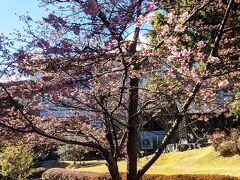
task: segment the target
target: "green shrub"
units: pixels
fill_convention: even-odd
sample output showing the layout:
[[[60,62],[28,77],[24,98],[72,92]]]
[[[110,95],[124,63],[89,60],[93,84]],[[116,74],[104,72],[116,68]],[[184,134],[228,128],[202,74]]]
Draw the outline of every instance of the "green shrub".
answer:
[[[16,179],[21,180],[25,180],[31,173],[31,168],[33,164],[33,159],[28,148],[25,146],[21,144],[20,145],[12,146],[14,145],[4,147],[1,149],[0,156],[0,161],[1,175],[6,178]]]

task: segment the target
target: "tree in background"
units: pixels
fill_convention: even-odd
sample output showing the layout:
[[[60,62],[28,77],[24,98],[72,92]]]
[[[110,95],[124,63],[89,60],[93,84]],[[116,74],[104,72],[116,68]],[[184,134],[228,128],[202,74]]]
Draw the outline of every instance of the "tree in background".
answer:
[[[199,1],[167,2],[163,1],[155,2],[141,0],[137,1],[122,0],[118,1],[98,1],[92,0],[84,1],[72,0],[41,0],[41,6],[52,12],[40,22],[34,22],[29,16],[21,17],[27,24],[26,35],[17,34],[16,41],[21,42],[22,46],[13,54],[9,54],[6,50],[2,55],[7,63],[3,66],[12,65],[13,72],[18,70],[20,74],[35,76],[35,80],[23,82],[19,85],[10,87],[2,82],[0,86],[11,108],[2,108],[0,127],[23,133],[37,134],[43,137],[64,142],[68,144],[75,144],[95,149],[101,152],[107,163],[109,171],[113,179],[120,179],[117,162],[121,157],[126,143],[127,169],[127,179],[132,180],[141,178],[144,174],[158,158],[172,138],[190,105],[194,102],[204,101],[213,112],[223,107],[218,107],[215,102],[218,90],[239,90],[239,20],[236,15],[239,14],[239,4],[232,0],[226,1]],[[175,118],[157,150],[144,166],[137,170],[138,139],[138,133],[142,123],[141,112],[153,112],[161,107],[172,107],[177,100],[182,107],[171,112]],[[50,108],[44,119],[30,112],[43,109],[49,102],[60,109],[67,109],[67,113],[72,118],[52,118]],[[141,37],[148,22],[153,22],[152,39],[149,43],[141,42]],[[99,119],[103,121],[104,126],[100,128],[90,128],[88,119]],[[46,104],[33,98],[37,96],[46,99]],[[19,99],[24,99],[24,106],[19,106]],[[150,77],[156,83],[146,83]],[[80,138],[72,138],[71,133]]]
[[[61,161],[73,161],[73,165],[76,165],[76,161],[80,161],[81,164],[81,161],[84,157],[85,149],[83,147],[75,145],[70,145],[66,144],[68,145],[59,146],[57,150],[57,152],[59,156]]]

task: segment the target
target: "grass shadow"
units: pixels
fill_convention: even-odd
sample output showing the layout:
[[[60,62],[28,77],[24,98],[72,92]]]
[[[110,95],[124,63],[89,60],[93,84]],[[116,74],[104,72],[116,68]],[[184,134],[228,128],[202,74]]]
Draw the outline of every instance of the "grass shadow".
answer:
[[[81,161],[83,162],[79,161],[81,162],[78,161],[78,163],[77,161],[75,165],[72,164],[71,166],[77,169],[78,168],[85,168],[97,166],[104,165],[106,164],[103,162],[94,162],[88,161],[90,162],[86,161]]]

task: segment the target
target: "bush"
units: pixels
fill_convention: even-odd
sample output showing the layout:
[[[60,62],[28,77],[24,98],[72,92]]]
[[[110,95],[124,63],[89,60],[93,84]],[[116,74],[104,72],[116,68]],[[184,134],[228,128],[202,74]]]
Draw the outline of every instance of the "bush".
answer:
[[[219,154],[225,157],[230,156],[232,156],[236,153],[233,151],[236,151],[232,148],[234,148],[234,144],[231,142],[227,141],[223,141],[217,148],[217,150],[216,148],[217,152],[221,153]]]
[[[155,175],[147,174],[141,179],[144,180],[235,180],[239,179],[237,177],[233,177],[221,175],[207,175],[199,174],[193,175],[189,174],[177,175]]]
[[[221,131],[217,131],[213,133],[213,134],[210,138],[212,142],[212,145],[217,152],[217,149],[222,142],[226,140],[226,136],[225,132]]]
[[[213,134],[211,138],[212,142],[212,146],[214,147],[215,151],[219,152],[221,156],[232,156],[236,154],[240,154],[240,140],[238,135],[238,131],[236,129],[232,129],[229,136],[227,136],[225,132],[221,131],[217,131]]]
[[[44,180],[111,180],[111,178],[109,174],[107,173],[98,173],[88,172],[84,172],[73,170],[69,170],[58,168],[53,168],[48,170],[43,173],[42,178]]]
[[[1,175],[6,178],[16,179],[21,180],[25,180],[31,173],[31,168],[33,164],[33,159],[28,148],[25,146],[21,144],[14,146],[13,145],[4,147],[1,149],[0,156],[0,161]]]

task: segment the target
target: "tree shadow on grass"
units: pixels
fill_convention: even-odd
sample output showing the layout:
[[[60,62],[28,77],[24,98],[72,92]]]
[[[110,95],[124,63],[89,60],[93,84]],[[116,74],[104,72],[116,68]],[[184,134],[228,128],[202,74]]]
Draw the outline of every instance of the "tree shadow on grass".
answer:
[[[91,162],[85,161],[83,162],[78,162],[74,165],[71,165],[75,168],[85,168],[97,166],[105,164],[104,165],[106,164],[103,162]]]
[[[57,160],[50,160],[48,161],[44,161],[40,162],[38,166],[41,167],[48,169],[57,167],[61,168],[65,168],[70,165],[68,164],[70,163],[65,162],[61,162]]]

